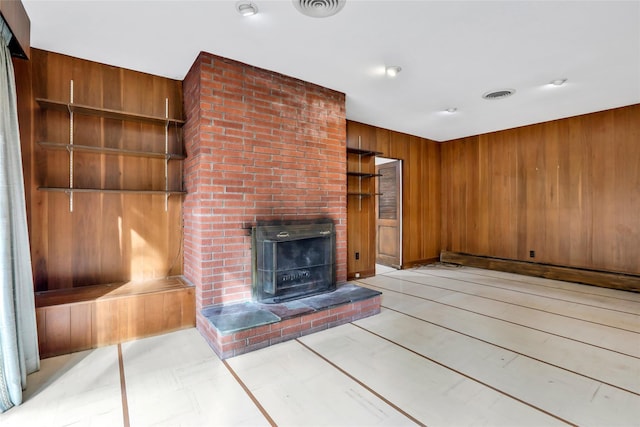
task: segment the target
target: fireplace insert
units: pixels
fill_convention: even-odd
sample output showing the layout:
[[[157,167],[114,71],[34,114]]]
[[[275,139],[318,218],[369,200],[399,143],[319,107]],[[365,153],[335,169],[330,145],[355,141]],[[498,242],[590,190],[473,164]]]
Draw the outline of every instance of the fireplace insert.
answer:
[[[260,224],[252,228],[252,249],[253,267],[252,296],[255,301],[266,303],[277,303],[335,290],[336,286],[335,265],[335,228],[332,220],[321,220],[314,222],[291,222],[276,224]]]

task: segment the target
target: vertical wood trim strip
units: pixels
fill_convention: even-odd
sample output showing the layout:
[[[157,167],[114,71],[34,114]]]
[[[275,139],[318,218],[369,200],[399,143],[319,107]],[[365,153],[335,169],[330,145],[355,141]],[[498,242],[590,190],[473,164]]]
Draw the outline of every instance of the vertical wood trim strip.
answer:
[[[128,402],[126,390],[126,386],[124,368],[121,343],[117,345],[118,356],[119,370],[121,389],[121,393],[123,416],[123,423],[124,427],[130,427],[130,423],[128,406]]]

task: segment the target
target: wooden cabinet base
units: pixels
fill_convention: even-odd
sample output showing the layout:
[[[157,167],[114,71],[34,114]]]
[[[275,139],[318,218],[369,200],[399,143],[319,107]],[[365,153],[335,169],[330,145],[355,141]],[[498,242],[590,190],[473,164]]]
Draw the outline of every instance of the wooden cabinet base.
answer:
[[[101,285],[36,293],[36,311],[40,356],[44,358],[113,344],[195,326],[195,289],[176,278],[160,280]]]

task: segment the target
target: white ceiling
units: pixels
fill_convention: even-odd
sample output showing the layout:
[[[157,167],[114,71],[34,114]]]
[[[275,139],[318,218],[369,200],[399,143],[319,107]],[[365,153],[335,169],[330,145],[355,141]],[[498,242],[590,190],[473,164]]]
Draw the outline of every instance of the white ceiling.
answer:
[[[343,10],[333,17],[320,19],[302,16],[289,0],[271,1],[255,0],[260,14],[243,18],[235,9],[236,1],[94,1],[22,0],[32,23],[32,46],[121,67],[182,80],[201,50],[345,92],[347,100],[347,119],[441,141],[640,103],[640,0],[612,1],[455,1],[402,1],[348,0]],[[513,97],[489,101],[480,98],[484,92],[504,88],[516,89]],[[400,65],[403,70],[394,80],[383,76],[384,65]],[[569,79],[564,86],[550,87],[549,81],[560,78]],[[443,111],[453,106],[459,110],[453,114]]]

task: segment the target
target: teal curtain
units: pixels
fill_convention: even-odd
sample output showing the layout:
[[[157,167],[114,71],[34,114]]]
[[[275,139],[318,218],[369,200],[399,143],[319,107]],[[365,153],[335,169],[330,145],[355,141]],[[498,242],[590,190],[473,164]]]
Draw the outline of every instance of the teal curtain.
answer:
[[[14,71],[8,44],[12,35],[4,20],[0,16],[0,413],[22,402],[22,391],[26,388],[27,374],[39,370],[39,357],[35,314],[33,282],[26,216],[25,197],[18,123],[16,93]]]

